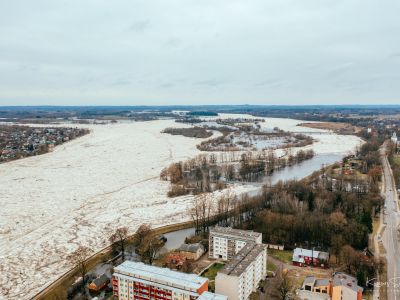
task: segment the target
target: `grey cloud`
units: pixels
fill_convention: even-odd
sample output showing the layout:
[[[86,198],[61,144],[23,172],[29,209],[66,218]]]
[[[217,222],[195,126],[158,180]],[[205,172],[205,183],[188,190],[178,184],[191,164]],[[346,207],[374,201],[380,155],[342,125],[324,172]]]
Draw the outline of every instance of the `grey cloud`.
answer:
[[[145,31],[146,29],[150,28],[150,20],[140,20],[142,21],[137,21],[132,24],[129,28],[130,31],[141,32]]]
[[[398,16],[400,1],[352,0],[341,1],[329,0],[258,0],[250,1],[228,0],[186,0],[132,0],[64,1],[38,0],[34,1],[0,1],[0,105],[29,104],[144,104],[259,103],[266,104],[364,103],[398,103],[400,92],[400,74],[398,70],[400,42],[400,20]],[[176,99],[167,103],[163,99]]]

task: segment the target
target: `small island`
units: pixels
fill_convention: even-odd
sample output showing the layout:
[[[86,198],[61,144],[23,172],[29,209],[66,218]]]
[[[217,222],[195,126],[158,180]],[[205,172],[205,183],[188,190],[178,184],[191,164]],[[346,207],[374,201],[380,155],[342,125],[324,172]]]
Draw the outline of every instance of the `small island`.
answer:
[[[207,138],[212,136],[213,132],[200,127],[184,128],[174,128],[170,127],[163,130],[162,133],[165,133],[173,135],[181,135],[186,137],[203,138]]]

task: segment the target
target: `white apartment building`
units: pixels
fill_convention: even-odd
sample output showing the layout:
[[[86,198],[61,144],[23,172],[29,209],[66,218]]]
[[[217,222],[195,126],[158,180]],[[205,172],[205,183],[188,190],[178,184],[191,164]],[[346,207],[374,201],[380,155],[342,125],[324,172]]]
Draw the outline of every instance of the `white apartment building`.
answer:
[[[113,292],[114,298],[121,300],[195,300],[203,293],[208,291],[208,279],[194,274],[187,274],[178,272],[165,268],[156,267],[137,262],[126,261],[113,269],[115,270],[112,278]]]
[[[267,264],[267,246],[262,244],[257,244],[253,242],[248,242],[239,252],[239,253],[230,260],[217,274],[215,281],[216,293],[226,295],[229,300],[247,300],[252,292],[256,290],[260,281],[266,276]]]
[[[209,239],[209,258],[229,260],[235,256],[247,243],[251,242],[257,244],[262,244],[262,234],[252,231],[234,229],[230,227],[222,227],[216,226],[210,230]]]

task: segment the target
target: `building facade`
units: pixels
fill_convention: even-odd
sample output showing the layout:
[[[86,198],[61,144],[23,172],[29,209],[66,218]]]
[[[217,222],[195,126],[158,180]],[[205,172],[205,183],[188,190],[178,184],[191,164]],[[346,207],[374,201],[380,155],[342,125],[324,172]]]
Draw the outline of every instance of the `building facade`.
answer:
[[[193,260],[197,260],[205,253],[205,249],[203,245],[200,243],[197,243],[193,244],[182,244],[178,250],[178,252],[186,256],[187,259]]]
[[[210,230],[209,239],[209,257],[216,259],[229,260],[235,256],[247,243],[251,242],[257,244],[262,244],[262,234],[256,232],[244,230],[233,229],[230,227],[222,227],[216,226]]]
[[[217,274],[215,281],[216,293],[226,295],[229,300],[247,300],[252,292],[256,290],[260,281],[265,278],[267,266],[267,246],[262,244],[257,244],[253,242],[248,242],[239,252],[239,253],[230,260]]]
[[[114,298],[124,300],[196,300],[203,292],[208,291],[208,279],[192,274],[186,274],[170,270],[170,269],[151,266],[136,262],[126,261],[114,269],[114,273],[112,278],[113,292]]]
[[[300,248],[295,248],[293,254],[292,261],[293,265],[300,266],[305,266],[309,265],[317,267],[327,268],[328,267],[329,257],[329,253],[320,251],[306,249]]]

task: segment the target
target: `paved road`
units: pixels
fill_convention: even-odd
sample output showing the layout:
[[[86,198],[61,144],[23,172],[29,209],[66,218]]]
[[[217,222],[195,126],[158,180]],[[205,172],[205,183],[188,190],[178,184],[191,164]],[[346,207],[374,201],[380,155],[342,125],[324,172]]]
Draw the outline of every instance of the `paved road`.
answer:
[[[381,152],[383,171],[383,178],[384,188],[382,192],[385,199],[385,205],[386,207],[384,216],[384,224],[386,224],[386,229],[382,238],[384,246],[386,250],[386,255],[388,266],[388,300],[400,300],[400,246],[398,232],[398,227],[400,223],[400,218],[396,188],[393,176],[385,151],[385,145],[381,148]]]

